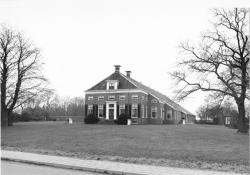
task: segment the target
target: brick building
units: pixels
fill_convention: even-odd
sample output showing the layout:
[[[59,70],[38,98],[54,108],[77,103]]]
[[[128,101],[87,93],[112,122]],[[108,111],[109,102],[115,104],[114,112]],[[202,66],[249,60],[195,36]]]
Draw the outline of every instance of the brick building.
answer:
[[[131,78],[131,71],[126,71],[126,76],[120,72],[120,66],[116,64],[115,68],[115,72],[91,88],[85,91],[85,115],[92,114],[99,117],[101,121],[102,120],[107,120],[111,121],[116,119],[120,114],[124,113],[132,117],[132,123],[137,124],[164,124],[171,123],[175,124],[180,123],[180,121],[184,119],[187,123],[192,123],[196,117],[194,115],[164,95],[159,92],[148,87]]]

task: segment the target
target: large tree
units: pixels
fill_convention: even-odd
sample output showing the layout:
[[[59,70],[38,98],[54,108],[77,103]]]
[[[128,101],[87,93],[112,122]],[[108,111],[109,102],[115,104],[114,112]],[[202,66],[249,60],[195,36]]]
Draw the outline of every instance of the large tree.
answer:
[[[177,90],[178,99],[183,99],[189,95],[199,90],[203,91],[212,92],[214,96],[219,98],[230,97],[235,100],[238,108],[239,117],[238,118],[238,131],[244,133],[248,131],[245,115],[245,100],[248,98],[247,93],[249,89],[248,82],[249,84],[248,64],[250,55],[248,34],[249,30],[248,11],[245,9],[240,9],[236,8],[231,10],[219,9],[214,9],[213,12],[215,16],[214,21],[212,21],[213,27],[212,29],[205,32],[202,36],[201,42],[197,45],[192,45],[187,42],[181,44],[181,49],[186,56],[179,63],[179,70],[175,71],[171,74],[178,82],[180,89]]]
[[[1,122],[2,126],[10,125],[9,117],[12,113],[15,108],[17,108],[28,101],[39,93],[44,92],[47,80],[42,76],[41,69],[40,54],[40,50],[36,47],[27,39],[20,33],[13,30],[5,26],[0,26],[0,63],[1,85]]]

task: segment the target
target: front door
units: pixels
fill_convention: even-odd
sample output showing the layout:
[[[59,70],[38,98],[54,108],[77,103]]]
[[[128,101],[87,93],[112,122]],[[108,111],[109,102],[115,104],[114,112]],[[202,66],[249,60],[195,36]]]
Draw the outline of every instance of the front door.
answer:
[[[114,109],[109,109],[109,120],[114,120]]]
[[[111,120],[115,120],[116,118],[116,103],[112,102],[114,103],[110,103],[110,101],[107,105],[107,118],[105,119]]]

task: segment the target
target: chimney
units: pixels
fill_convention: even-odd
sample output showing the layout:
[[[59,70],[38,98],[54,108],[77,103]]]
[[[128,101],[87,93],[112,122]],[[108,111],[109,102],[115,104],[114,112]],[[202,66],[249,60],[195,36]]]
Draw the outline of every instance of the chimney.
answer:
[[[126,71],[126,76],[130,78],[131,71]]]
[[[122,66],[118,65],[114,65],[115,69],[115,72],[118,73],[120,72],[120,67]]]

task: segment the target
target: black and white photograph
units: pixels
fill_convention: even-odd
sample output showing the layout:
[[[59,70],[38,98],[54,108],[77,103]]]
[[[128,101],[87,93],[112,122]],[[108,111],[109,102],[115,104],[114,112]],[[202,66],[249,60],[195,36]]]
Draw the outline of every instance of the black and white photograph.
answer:
[[[1,133],[1,175],[8,175],[137,175],[250,175],[249,148],[250,86],[249,82],[250,36],[250,3],[244,0],[215,1],[217,0],[179,0],[173,1],[163,0],[9,0],[0,0],[0,41]]]

